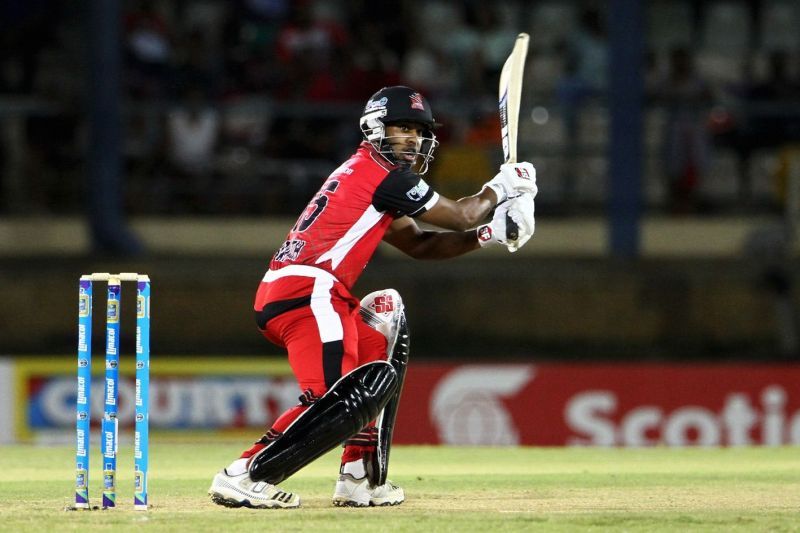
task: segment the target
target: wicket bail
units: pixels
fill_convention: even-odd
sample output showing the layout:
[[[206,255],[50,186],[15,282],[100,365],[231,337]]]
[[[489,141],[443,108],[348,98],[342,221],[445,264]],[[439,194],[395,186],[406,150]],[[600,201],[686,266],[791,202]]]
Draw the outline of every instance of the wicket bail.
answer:
[[[101,425],[101,440],[103,480],[102,508],[116,507],[116,478],[119,428],[117,413],[119,370],[121,293],[123,281],[137,281],[134,460],[134,510],[147,510],[147,490],[149,443],[149,379],[150,357],[150,280],[148,276],[134,273],[94,273],[81,276],[79,286],[78,358],[77,373],[76,426],[76,486],[75,509],[90,509],[89,498],[90,418],[92,342],[92,302],[94,281],[106,281],[108,285],[106,315],[105,374],[104,414]]]

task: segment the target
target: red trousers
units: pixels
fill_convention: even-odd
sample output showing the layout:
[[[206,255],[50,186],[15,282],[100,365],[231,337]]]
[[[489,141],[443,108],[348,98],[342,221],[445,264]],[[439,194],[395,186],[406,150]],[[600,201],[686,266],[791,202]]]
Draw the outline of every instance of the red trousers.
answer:
[[[255,307],[260,330],[267,339],[287,350],[289,363],[303,393],[299,404],[287,410],[276,419],[262,441],[243,453],[241,457],[250,457],[268,444],[269,440],[278,436],[314,401],[323,395],[342,376],[361,365],[386,358],[387,341],[383,334],[365,324],[359,314],[360,302],[350,294],[346,287],[330,276],[321,277],[289,276],[261,283],[256,296]],[[346,444],[342,463],[358,459],[365,453],[374,450],[374,445]]]

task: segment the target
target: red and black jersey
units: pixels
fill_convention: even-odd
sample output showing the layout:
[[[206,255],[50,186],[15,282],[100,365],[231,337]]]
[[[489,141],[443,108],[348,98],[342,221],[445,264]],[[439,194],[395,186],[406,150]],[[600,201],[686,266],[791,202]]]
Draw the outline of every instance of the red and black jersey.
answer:
[[[354,285],[393,220],[405,215],[413,217],[420,215],[437,203],[439,196],[420,176],[408,168],[392,165],[378,153],[370,143],[362,142],[357,152],[331,174],[303,212],[270,263],[270,270],[276,271],[287,265],[308,265],[330,272],[349,289]]]

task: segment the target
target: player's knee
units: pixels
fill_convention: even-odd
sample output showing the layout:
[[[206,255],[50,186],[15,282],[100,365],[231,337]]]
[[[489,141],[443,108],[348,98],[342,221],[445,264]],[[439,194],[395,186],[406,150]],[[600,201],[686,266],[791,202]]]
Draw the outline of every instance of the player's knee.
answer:
[[[404,307],[402,299],[399,293],[394,289],[390,288],[372,292],[361,299],[361,308],[360,313],[363,320],[366,324],[384,335],[386,339],[391,341],[396,335],[396,331],[399,315],[404,312]]]

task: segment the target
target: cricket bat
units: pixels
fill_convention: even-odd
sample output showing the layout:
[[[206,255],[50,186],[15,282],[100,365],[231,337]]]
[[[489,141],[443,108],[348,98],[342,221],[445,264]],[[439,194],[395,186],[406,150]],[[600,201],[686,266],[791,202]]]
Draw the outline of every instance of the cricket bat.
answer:
[[[529,35],[521,32],[517,37],[513,50],[505,62],[501,72],[499,84],[499,112],[501,128],[501,137],[505,163],[517,163],[517,142],[519,115],[524,69],[529,43]],[[518,227],[508,215],[506,221],[507,226],[506,235],[509,240],[516,240],[518,236]]]

